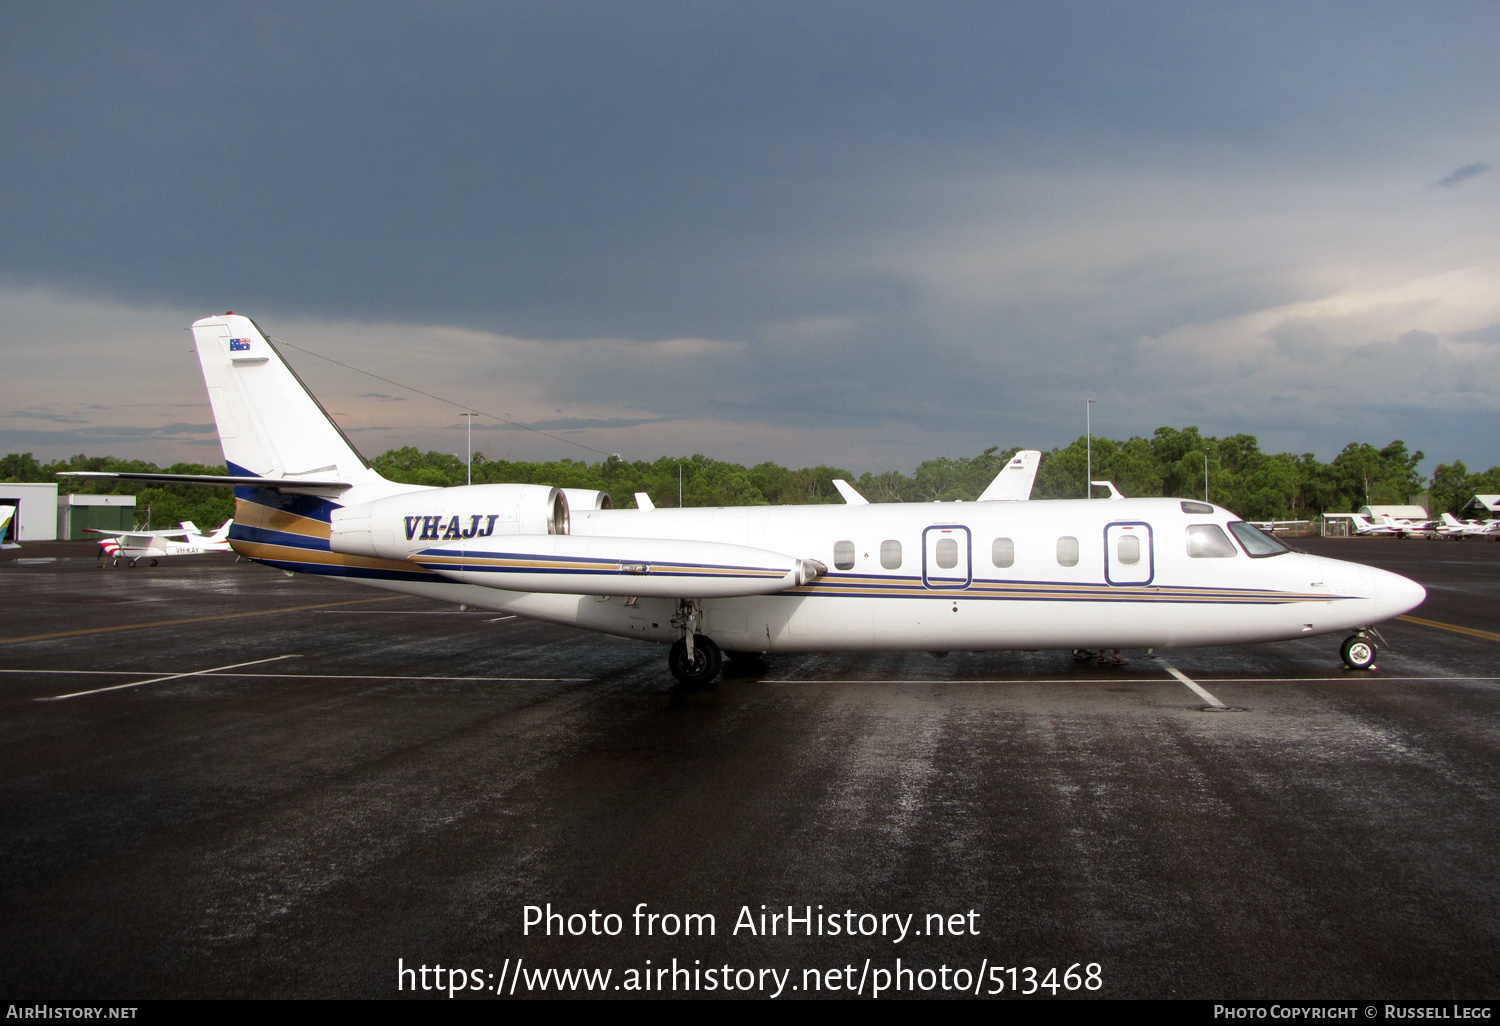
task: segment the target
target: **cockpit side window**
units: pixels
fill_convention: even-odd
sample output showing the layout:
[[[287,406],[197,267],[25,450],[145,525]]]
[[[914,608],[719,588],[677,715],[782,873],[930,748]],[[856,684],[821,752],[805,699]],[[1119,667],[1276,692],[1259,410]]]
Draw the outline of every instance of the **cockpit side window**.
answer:
[[[1228,558],[1236,556],[1238,551],[1219,526],[1214,524],[1201,524],[1188,526],[1186,536],[1188,556],[1194,558]]]
[[[1247,523],[1242,521],[1229,523],[1229,529],[1244,548],[1248,555],[1253,558],[1261,558],[1284,554],[1291,551],[1278,540]]]

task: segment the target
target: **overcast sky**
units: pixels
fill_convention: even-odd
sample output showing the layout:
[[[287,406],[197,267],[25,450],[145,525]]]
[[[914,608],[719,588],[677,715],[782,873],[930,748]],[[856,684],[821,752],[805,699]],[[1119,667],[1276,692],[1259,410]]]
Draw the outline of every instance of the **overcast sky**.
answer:
[[[1404,440],[1436,461],[1500,464],[1500,4],[880,2],[69,3],[0,2],[0,451],[220,461],[186,325],[232,308],[292,345],[633,460],[675,454],[879,471],[999,445],[1050,448],[1080,436],[1088,396],[1097,433],[1120,438],[1168,425],[1257,434],[1266,449],[1334,456],[1346,442]],[[290,349],[291,360],[369,456],[402,444],[463,453],[458,409]],[[599,458],[587,450],[481,418],[474,448],[517,459]]]

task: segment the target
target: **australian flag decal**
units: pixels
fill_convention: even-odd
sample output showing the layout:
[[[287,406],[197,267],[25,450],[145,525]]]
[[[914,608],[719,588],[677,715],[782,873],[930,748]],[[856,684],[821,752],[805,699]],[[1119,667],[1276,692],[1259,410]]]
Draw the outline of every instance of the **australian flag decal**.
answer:
[[[250,340],[246,339],[237,339],[231,338],[229,348],[231,352],[238,351],[249,351],[251,348]]]

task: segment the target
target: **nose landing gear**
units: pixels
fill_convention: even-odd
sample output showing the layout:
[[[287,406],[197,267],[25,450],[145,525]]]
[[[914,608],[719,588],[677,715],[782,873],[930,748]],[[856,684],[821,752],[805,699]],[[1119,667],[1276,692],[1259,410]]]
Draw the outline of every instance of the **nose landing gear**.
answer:
[[[1378,648],[1365,631],[1362,630],[1344,640],[1341,646],[1340,653],[1346,667],[1352,670],[1373,670],[1377,668],[1375,664],[1378,653]]]

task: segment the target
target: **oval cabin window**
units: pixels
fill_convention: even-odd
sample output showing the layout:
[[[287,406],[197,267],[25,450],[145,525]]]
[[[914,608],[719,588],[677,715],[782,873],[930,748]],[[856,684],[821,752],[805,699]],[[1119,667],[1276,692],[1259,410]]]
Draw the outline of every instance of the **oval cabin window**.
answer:
[[[958,562],[958,546],[956,540],[949,538],[943,538],[937,541],[935,548],[935,557],[937,566],[941,569],[952,569],[956,567]]]
[[[1079,545],[1076,537],[1064,536],[1057,540],[1057,560],[1060,566],[1069,567],[1077,565],[1079,561]]]
[[[852,569],[855,562],[855,547],[853,541],[837,541],[834,547],[834,562],[837,569],[844,570]]]
[[[1141,555],[1141,546],[1139,537],[1131,535],[1122,535],[1119,539],[1117,545],[1117,557],[1120,563],[1127,566],[1134,566],[1139,563]]]
[[[880,550],[880,558],[882,567],[886,569],[899,569],[902,564],[902,547],[899,540],[886,540],[881,543]]]
[[[1009,538],[995,538],[992,543],[992,561],[994,566],[998,568],[1007,568],[1013,566],[1015,554],[1014,541]]]

